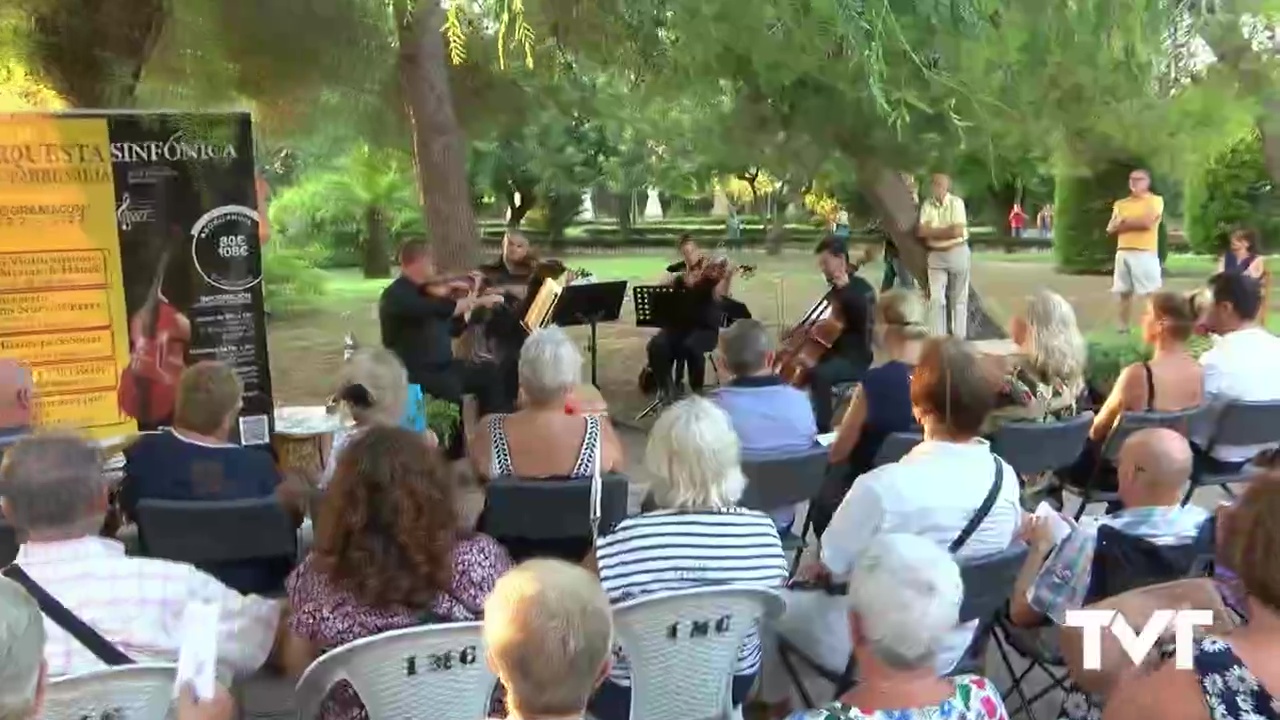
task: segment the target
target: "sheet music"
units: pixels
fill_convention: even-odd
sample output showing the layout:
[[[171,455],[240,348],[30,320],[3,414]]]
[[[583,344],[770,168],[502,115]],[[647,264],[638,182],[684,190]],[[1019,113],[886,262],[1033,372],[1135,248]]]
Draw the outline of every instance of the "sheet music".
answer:
[[[555,307],[556,303],[563,291],[563,286],[551,279],[547,279],[542,285],[537,294],[530,303],[529,308],[524,317],[522,323],[529,332],[545,326]]]

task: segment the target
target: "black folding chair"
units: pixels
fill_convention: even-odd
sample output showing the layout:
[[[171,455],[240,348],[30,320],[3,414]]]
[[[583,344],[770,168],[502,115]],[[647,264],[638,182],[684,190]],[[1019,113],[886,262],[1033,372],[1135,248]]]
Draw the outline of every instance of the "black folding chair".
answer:
[[[923,441],[923,435],[919,432],[895,432],[886,437],[879,449],[873,461],[875,467],[897,462],[903,458],[908,452]]]
[[[16,530],[2,518],[0,518],[0,568],[4,567],[12,563],[15,559],[17,555],[19,545],[17,539]]]
[[[828,452],[826,446],[817,445],[801,453],[782,455],[762,455],[743,457],[742,469],[749,482],[739,503],[744,507],[765,512],[770,512],[804,503],[811,503],[821,489],[826,473]],[[811,525],[810,507],[806,507],[805,516],[799,535],[792,531],[782,538],[784,552],[793,553],[792,569],[799,563]]]
[[[145,499],[137,504],[136,518],[145,555],[192,564],[217,577],[227,565],[247,561],[277,559],[291,563],[297,560],[297,534],[294,520],[275,496],[250,499],[218,501],[180,501]]]
[[[1092,412],[1087,412],[1068,419],[1048,422],[1034,422],[1018,421],[1003,423],[992,436],[992,449],[1010,465],[1021,478],[1036,476],[1045,473],[1054,473],[1075,463],[1085,448],[1094,416]]]
[[[1098,526],[1094,554],[1090,569],[1090,582],[1083,601],[1084,606],[1139,588],[1188,577],[1198,566],[1201,548],[1194,542],[1175,546],[1161,545],[1124,533],[1109,525]],[[1006,708],[1011,719],[1021,710],[1034,720],[1033,705],[1055,690],[1065,692],[1067,688],[1066,662],[1056,648],[1047,648],[1039,642],[1043,628],[1029,629],[1013,626],[1006,616],[1002,616],[999,622],[999,632],[993,632],[997,648],[1014,685],[1002,695],[1016,694],[1021,702],[1020,706]],[[1050,682],[1029,698],[1022,686],[1034,670],[1040,670]],[[1029,663],[1021,673],[1015,673],[1010,649]]]
[[[1113,472],[1122,446],[1129,436],[1141,430],[1151,428],[1168,428],[1188,437],[1197,418],[1207,410],[1204,406],[1175,411],[1159,412],[1126,412],[1121,415],[1104,442],[1100,452],[1100,459],[1095,466],[1092,473],[1083,487],[1064,482],[1059,483],[1058,489],[1077,495],[1081,501],[1074,515],[1078,521],[1089,504],[1099,502],[1113,502],[1119,499],[1116,491],[1104,489],[1106,473]]]
[[[1018,543],[986,557],[962,561],[960,567],[965,592],[959,614],[959,625],[978,620],[978,626],[968,648],[949,674],[981,674],[987,644],[1005,607],[1028,551],[1025,545]],[[807,707],[819,707],[809,693],[800,674],[798,664],[802,664],[811,672],[835,687],[833,698],[839,698],[855,685],[856,679],[855,657],[851,655],[844,669],[837,671],[824,667],[798,647],[779,634],[778,650],[783,667]],[[831,594],[847,594],[848,586],[844,584],[825,588]]]
[[[1211,436],[1204,449],[1205,454],[1211,456],[1215,446],[1245,446],[1268,445],[1280,443],[1280,401],[1234,401],[1222,406],[1215,419]],[[1225,472],[1203,470],[1196,473],[1183,501],[1184,506],[1189,501],[1197,488],[1204,487],[1219,487],[1230,497],[1236,497],[1229,485],[1249,480],[1258,470],[1247,462],[1240,470]]]
[[[591,479],[544,478],[530,479],[512,477],[496,478],[487,485],[485,507],[481,520],[481,529],[510,549],[532,548],[530,553],[518,552],[512,554],[525,556],[545,554],[560,555],[558,548],[573,546],[589,547],[592,539],[597,533],[606,534],[627,516],[628,496],[628,479],[624,474],[606,473],[601,477],[600,516],[597,528],[591,526]]]

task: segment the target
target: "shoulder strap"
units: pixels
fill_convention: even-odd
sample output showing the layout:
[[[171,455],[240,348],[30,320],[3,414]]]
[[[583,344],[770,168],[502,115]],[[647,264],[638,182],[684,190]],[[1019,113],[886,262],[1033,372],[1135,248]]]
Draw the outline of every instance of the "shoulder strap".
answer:
[[[602,516],[602,473],[600,452],[595,452],[592,461],[592,472],[589,504],[589,521],[593,547],[597,544],[601,531],[600,527]]]
[[[494,415],[489,418],[489,426],[491,445],[491,457],[489,473],[494,477],[500,477],[514,475],[514,470],[509,446],[505,433],[505,415]]]
[[[37,602],[41,612],[80,643],[96,657],[110,667],[135,664],[135,661],[74,614],[36,582],[15,563],[5,568],[0,573],[22,586]]]
[[[601,430],[599,417],[594,415],[585,415],[585,421],[584,434],[578,457],[575,464],[573,473],[575,477],[581,477],[592,471],[594,465],[598,464],[601,447]]]
[[[959,552],[989,514],[996,501],[1004,479],[1004,463],[993,451],[991,455],[995,465],[994,481],[982,503],[957,536],[951,543],[948,549],[949,553],[953,555]]]
[[[1147,393],[1147,399],[1146,410],[1150,412],[1154,411],[1155,390],[1153,374],[1152,370],[1148,362],[1145,361],[1141,364],[1144,370]]]

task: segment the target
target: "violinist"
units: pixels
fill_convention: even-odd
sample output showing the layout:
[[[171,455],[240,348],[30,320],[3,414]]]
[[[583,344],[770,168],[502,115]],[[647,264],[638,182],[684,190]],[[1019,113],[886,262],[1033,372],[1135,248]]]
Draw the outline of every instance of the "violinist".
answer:
[[[498,410],[504,412],[513,411],[518,387],[518,358],[527,334],[521,323],[524,309],[529,298],[533,278],[537,263],[531,252],[529,239],[513,227],[503,234],[500,256],[492,263],[481,265],[479,269],[489,284],[500,291],[504,299],[503,307],[497,307],[475,320],[485,324],[485,334],[494,350],[503,382],[504,395],[502,405]]]
[[[732,271],[722,272],[708,272],[712,265],[689,235],[683,235],[679,242],[679,249],[684,260],[668,267],[668,283],[688,291],[685,311],[674,325],[661,329],[647,344],[648,363],[657,384],[660,397],[671,397],[674,392],[674,368],[677,360],[683,360],[688,372],[690,388],[694,393],[702,392],[705,381],[705,355],[716,348],[721,322],[720,300],[726,291]]]
[[[689,234],[685,233],[680,236],[678,242],[678,250],[681,256],[681,260],[666,267],[667,275],[664,284],[680,287],[686,286],[689,273],[706,261],[706,256]]]
[[[818,244],[815,251],[819,268],[830,287],[828,294],[834,312],[842,313],[843,330],[830,349],[809,375],[810,394],[819,433],[830,432],[833,418],[832,392],[835,385],[859,380],[871,364],[873,355],[871,337],[871,326],[876,292],[868,282],[856,274],[857,266],[850,262],[847,243],[830,235]]]
[[[383,345],[398,356],[407,369],[410,383],[419,385],[426,394],[461,406],[463,394],[475,394],[481,416],[498,410],[503,396],[500,376],[494,363],[454,360],[451,338],[462,332],[467,314],[478,308],[493,307],[504,302],[501,294],[481,295],[475,292],[479,278],[474,276],[468,281],[439,281],[436,277],[434,262],[426,241],[416,239],[406,242],[399,252],[400,274],[381,294],[379,302],[379,318]],[[454,459],[463,457],[465,450],[461,440],[464,433],[458,432],[448,452]],[[460,298],[450,297],[464,289],[468,293]]]

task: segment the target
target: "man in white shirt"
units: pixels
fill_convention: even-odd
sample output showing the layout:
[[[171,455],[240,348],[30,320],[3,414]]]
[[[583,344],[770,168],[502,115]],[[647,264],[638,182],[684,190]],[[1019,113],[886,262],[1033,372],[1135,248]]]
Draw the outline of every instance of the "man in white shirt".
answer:
[[[27,537],[14,563],[4,574],[21,583],[21,578],[11,573],[16,566],[40,588],[119,651],[136,662],[176,663],[181,642],[182,616],[189,601],[215,601],[220,607],[216,641],[219,669],[225,674],[249,674],[263,665],[274,647],[283,608],[275,601],[237,593],[193,566],[164,560],[126,556],[122,543],[96,535],[108,508],[108,487],[102,475],[98,449],[74,434],[45,434],[27,438],[10,447],[0,467],[0,502],[6,518]],[[46,615],[44,623],[47,639],[44,655],[51,679],[104,668],[107,663]]]
[[[1212,303],[1204,322],[1212,333],[1219,336],[1213,348],[1205,352],[1200,359],[1204,372],[1204,393],[1206,402],[1218,406],[1234,401],[1280,401],[1280,374],[1277,370],[1277,360],[1280,356],[1280,339],[1259,325],[1258,320],[1263,301],[1261,287],[1257,280],[1242,274],[1220,272],[1209,280]],[[1262,450],[1276,446],[1272,444],[1245,446],[1214,445],[1211,457],[1199,458],[1211,472],[1235,472]],[[1203,425],[1193,430],[1191,439],[1202,448],[1211,438],[1215,414],[1210,412]]]
[[[995,380],[972,348],[955,338],[931,338],[923,348],[912,379],[911,395],[914,411],[923,428],[925,439],[897,463],[881,466],[859,477],[837,510],[821,539],[821,562],[801,568],[798,578],[847,578],[862,553],[882,534],[905,533],[930,538],[961,560],[980,558],[1003,551],[1013,540],[1022,522],[1018,475],[978,434],[995,403]],[[846,608],[841,600],[820,591],[789,592],[787,613],[777,622],[777,632],[823,666],[838,671],[844,668],[851,651]],[[952,670],[972,639],[976,622],[958,626],[939,649],[936,668],[941,674]],[[787,697],[789,688],[775,650],[767,651],[762,694],[767,702],[776,703]],[[963,532],[975,517],[979,520],[966,539]]]
[[[967,335],[967,302],[969,290],[971,257],[968,243],[967,216],[963,200],[950,192],[950,177],[939,173],[932,177],[932,196],[921,204],[917,234],[928,251],[928,290],[935,335],[951,334],[962,339]]]

